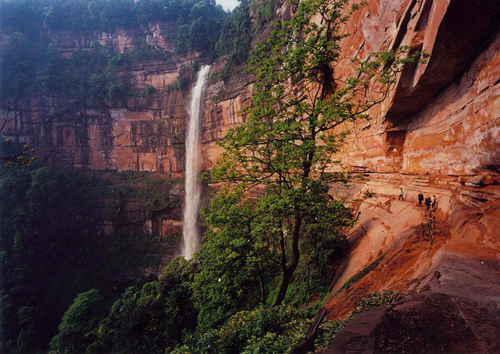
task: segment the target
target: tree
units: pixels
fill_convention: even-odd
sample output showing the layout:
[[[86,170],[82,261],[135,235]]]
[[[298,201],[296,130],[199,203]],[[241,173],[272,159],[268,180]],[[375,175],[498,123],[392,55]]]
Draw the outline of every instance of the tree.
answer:
[[[98,290],[92,289],[77,296],[72,304],[64,315],[59,326],[59,332],[51,341],[50,346],[52,350],[65,353],[84,353],[86,348],[91,342],[88,333],[97,325],[99,318],[103,313],[103,299]]]
[[[99,324],[98,329],[94,331],[96,338],[93,343],[88,346],[86,353],[166,353],[180,342],[184,333],[192,332],[196,326],[197,313],[191,301],[190,279],[196,271],[196,264],[186,261],[182,257],[178,257],[167,266],[159,280],[152,281],[145,284],[139,290],[129,287],[113,305],[108,314]]]
[[[206,220],[207,231],[204,235],[204,242],[197,258],[201,265],[199,273],[195,275],[193,285],[195,305],[200,312],[198,319],[198,326],[205,330],[219,326],[237,312],[243,310],[250,310],[260,303],[265,305],[269,294],[268,285],[269,281],[276,273],[276,266],[270,262],[273,251],[259,227],[264,224],[262,219],[264,215],[252,207],[251,203],[243,198],[243,194],[235,190],[223,191],[211,199],[209,206],[203,210]]]
[[[250,70],[255,76],[252,104],[243,111],[247,119],[244,125],[230,129],[220,144],[225,150],[211,172],[213,181],[221,183],[230,190],[236,188],[245,191],[247,197],[258,194],[257,206],[266,216],[260,229],[278,258],[273,260],[280,266],[281,278],[274,304],[279,306],[283,302],[301,257],[301,240],[312,224],[321,225],[323,230],[334,234],[353,220],[341,202],[331,197],[328,192],[330,184],[347,182],[349,176],[340,169],[340,162],[333,158],[339,151],[349,131],[348,125],[368,117],[368,111],[387,97],[391,85],[405,65],[418,59],[419,53],[408,55],[408,49],[373,54],[366,60],[352,59],[350,64],[353,69],[353,76],[344,80],[336,74],[333,68],[341,62],[341,41],[349,35],[340,33],[342,26],[361,5],[357,4],[348,7],[349,0],[307,0],[293,3],[297,10],[290,21],[278,21],[265,43],[257,45],[250,58]],[[309,233],[309,237],[315,237],[314,233]]]
[[[7,46],[3,47],[0,56],[0,98],[2,101],[20,98],[30,91],[36,77],[36,59],[34,49],[31,42],[27,36],[18,32],[9,34]]]

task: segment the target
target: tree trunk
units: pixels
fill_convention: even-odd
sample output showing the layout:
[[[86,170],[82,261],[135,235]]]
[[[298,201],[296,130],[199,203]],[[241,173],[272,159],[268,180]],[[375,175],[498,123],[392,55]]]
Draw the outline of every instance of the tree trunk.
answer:
[[[285,298],[287,290],[293,275],[298,265],[300,257],[299,249],[298,244],[300,232],[300,229],[302,221],[302,217],[298,214],[295,215],[293,234],[292,235],[292,258],[289,268],[285,265],[283,268],[283,275],[278,294],[277,298],[273,306],[278,306],[282,303]]]
[[[286,269],[283,274],[282,280],[280,286],[277,298],[274,304],[274,306],[278,306],[282,303],[285,298],[288,287],[290,283],[292,274],[289,270],[290,269]]]

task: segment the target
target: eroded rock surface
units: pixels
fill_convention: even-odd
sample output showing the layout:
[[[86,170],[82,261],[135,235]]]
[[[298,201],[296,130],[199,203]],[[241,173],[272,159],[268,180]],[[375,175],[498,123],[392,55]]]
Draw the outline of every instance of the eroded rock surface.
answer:
[[[467,186],[465,179],[436,176],[402,176],[391,174],[383,175],[377,174],[365,183],[360,183],[349,187],[347,195],[356,201],[352,206],[361,212],[357,225],[350,231],[350,254],[339,270],[332,287],[332,294],[326,304],[329,319],[343,318],[353,309],[356,302],[371,292],[389,289],[404,296],[403,302],[392,310],[374,311],[356,316],[331,344],[327,353],[359,352],[374,353],[386,350],[390,352],[427,353],[497,353],[499,348],[500,318],[500,231],[496,226],[500,200],[500,190],[497,185]],[[426,207],[418,205],[417,196],[420,191],[426,196],[437,195],[437,206],[429,212]],[[352,278],[379,259],[371,271],[353,283]],[[400,201],[397,194],[401,185],[404,189],[405,201]]]

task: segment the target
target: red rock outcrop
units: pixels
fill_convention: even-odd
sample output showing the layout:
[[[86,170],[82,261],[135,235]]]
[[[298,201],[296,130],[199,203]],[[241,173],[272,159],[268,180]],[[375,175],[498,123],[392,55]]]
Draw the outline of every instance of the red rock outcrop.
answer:
[[[169,89],[177,80],[180,67],[184,64],[189,64],[192,58],[180,57],[164,63],[157,62],[146,65],[139,64],[130,71],[125,73],[130,89],[133,93],[120,108],[112,107],[105,109],[76,108],[72,99],[53,95],[34,95],[16,103],[20,111],[17,120],[8,125],[1,134],[13,140],[25,142],[36,147],[38,156],[47,163],[61,167],[81,167],[97,170],[106,170],[158,171],[178,177],[182,174],[184,163],[184,129],[186,119],[185,98],[182,91]],[[133,30],[118,29],[113,33],[108,33],[90,30],[81,32],[61,31],[48,32],[44,34],[54,42],[61,56],[70,57],[75,51],[88,49],[93,41],[97,41],[117,53],[121,53],[134,47],[134,40],[145,36],[148,44],[166,53],[173,52],[173,45],[166,39],[173,30],[173,24],[155,22],[144,28]],[[145,92],[146,87],[150,87],[150,93]]]

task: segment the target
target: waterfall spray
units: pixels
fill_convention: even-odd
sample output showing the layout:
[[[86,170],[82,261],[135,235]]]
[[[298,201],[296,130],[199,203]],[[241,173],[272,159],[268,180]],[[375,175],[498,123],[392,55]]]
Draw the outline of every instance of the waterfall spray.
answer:
[[[183,224],[183,240],[182,255],[189,260],[198,248],[200,243],[198,234],[197,223],[200,204],[199,165],[199,153],[198,146],[202,105],[201,100],[207,77],[209,72],[210,66],[206,65],[201,68],[197,75],[197,81],[191,92],[191,100],[189,110],[189,119],[185,143],[186,149],[185,191],[185,202]]]

